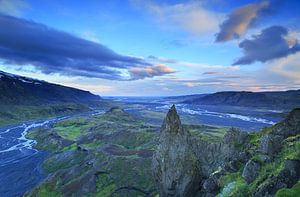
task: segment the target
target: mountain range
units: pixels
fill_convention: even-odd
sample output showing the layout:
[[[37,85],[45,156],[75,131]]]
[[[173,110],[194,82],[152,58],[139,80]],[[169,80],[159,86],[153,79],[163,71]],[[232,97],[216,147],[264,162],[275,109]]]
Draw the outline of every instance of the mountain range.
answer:
[[[265,92],[257,92],[237,91],[233,91],[219,92],[211,94],[203,95],[194,95],[184,96],[185,100],[182,100],[182,96],[179,97],[179,101],[182,103],[201,105],[225,105],[236,106],[255,107],[283,109],[291,109],[295,107],[300,106],[300,90],[289,90],[287,91]]]

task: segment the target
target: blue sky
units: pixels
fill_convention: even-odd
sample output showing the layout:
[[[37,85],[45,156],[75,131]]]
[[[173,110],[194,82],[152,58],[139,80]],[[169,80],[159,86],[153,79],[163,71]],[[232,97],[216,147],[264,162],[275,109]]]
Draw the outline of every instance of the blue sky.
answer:
[[[68,0],[57,1],[49,0],[0,0],[0,70],[45,80],[52,82],[84,89],[100,95],[122,95],[141,96],[178,95],[232,90],[265,91],[295,89],[300,89],[300,45],[298,41],[300,37],[300,2],[296,0],[279,1],[275,0],[252,1],[216,0],[165,1],[151,0],[116,0],[106,1],[92,0],[86,1],[80,0],[76,1]]]

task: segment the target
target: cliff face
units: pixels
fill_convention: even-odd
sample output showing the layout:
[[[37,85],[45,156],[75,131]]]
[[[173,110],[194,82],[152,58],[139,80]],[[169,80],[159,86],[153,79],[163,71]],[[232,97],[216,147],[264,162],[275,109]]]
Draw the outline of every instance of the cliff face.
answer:
[[[257,133],[248,134],[247,132],[232,128],[227,131],[222,142],[214,142],[214,143],[191,137],[188,131],[182,128],[181,123],[174,106],[169,111],[166,117],[161,130],[158,146],[153,158],[153,174],[158,187],[159,192],[162,197],[167,196],[215,196],[219,194],[222,196],[258,196],[270,196],[279,195],[283,188],[292,188],[300,179],[300,109],[294,109],[286,119],[270,128],[265,129]]]
[[[167,115],[162,126],[160,135],[159,140],[159,144],[153,158],[152,167],[153,165],[153,174],[161,197],[170,196],[177,196],[184,197],[193,196],[199,188],[201,179],[200,176],[199,163],[195,154],[193,151],[189,132],[182,128],[181,122],[174,106],[172,106]]]

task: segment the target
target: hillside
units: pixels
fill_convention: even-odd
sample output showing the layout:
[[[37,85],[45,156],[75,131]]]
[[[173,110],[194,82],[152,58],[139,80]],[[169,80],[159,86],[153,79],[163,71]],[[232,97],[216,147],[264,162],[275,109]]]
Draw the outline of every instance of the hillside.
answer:
[[[193,95],[188,95],[172,96],[164,97],[163,100],[166,101],[170,102],[171,103],[181,103],[187,100],[198,99],[208,95],[209,94],[191,94]]]
[[[0,71],[0,126],[12,124],[22,121],[47,118],[82,112],[89,111],[91,107],[104,107],[107,103],[98,96],[86,91],[50,83],[22,76],[15,75]]]
[[[278,108],[287,108],[291,109],[295,107],[300,106],[300,90],[289,90],[291,91],[273,92],[244,92],[246,91],[236,92],[232,91],[226,92],[219,92],[199,97],[191,97],[186,99],[183,103],[193,104],[210,105],[225,105],[240,106],[253,107]]]
[[[64,103],[68,102],[75,103],[82,103],[86,104],[95,102],[100,100],[102,98],[87,91],[77,89],[59,85],[21,76],[15,75],[0,71],[0,93],[1,91],[0,100],[0,104],[3,105],[37,105],[53,103]]]

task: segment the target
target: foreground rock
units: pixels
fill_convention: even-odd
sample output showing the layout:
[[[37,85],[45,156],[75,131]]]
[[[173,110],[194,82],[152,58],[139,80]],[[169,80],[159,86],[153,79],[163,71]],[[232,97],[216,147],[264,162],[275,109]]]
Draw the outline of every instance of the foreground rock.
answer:
[[[153,158],[153,172],[160,196],[200,196],[204,197],[221,196],[253,196],[258,197],[275,196],[280,189],[287,188],[292,188],[300,179],[300,109],[294,109],[287,118],[275,125],[256,133],[247,134],[247,132],[233,128],[229,129],[225,134],[223,140],[215,142],[207,141],[197,138],[191,138],[189,131],[183,130],[174,105],[169,111],[162,127],[159,140],[159,144]]]
[[[246,164],[242,174],[242,177],[248,182],[246,183],[250,183],[254,181],[257,177],[259,175],[260,165],[259,163],[252,160],[249,160]]]
[[[248,159],[248,155],[242,150],[241,150],[248,136],[246,132],[239,129],[230,128],[225,134],[223,141],[214,143],[209,142],[201,140],[197,140],[193,143],[194,145],[193,149],[194,149],[200,161],[201,165],[201,172],[205,177],[209,177],[209,176],[220,168],[227,171],[234,172],[238,170],[240,162],[246,162]]]
[[[274,196],[279,189],[286,188],[290,188],[299,181],[300,177],[300,161],[298,160],[286,160],[284,163],[284,168],[277,176],[273,177],[262,187],[256,192],[254,196],[257,197]]]
[[[292,110],[285,120],[281,122],[278,124],[276,124],[272,130],[272,134],[281,136],[284,138],[291,137],[289,136],[294,136],[300,134],[300,108],[295,108],[297,109]]]
[[[174,106],[172,106],[167,115],[162,126],[160,135],[159,140],[159,144],[153,158],[152,164],[153,168],[153,174],[161,197],[171,196],[178,197],[189,197],[194,196],[196,191],[199,190],[201,178],[200,177],[199,163],[195,154],[192,149],[190,136],[189,132],[183,129],[181,122]]]
[[[260,156],[261,160],[266,161],[272,161],[282,147],[282,144],[283,140],[289,137],[299,135],[300,133],[300,108],[295,108],[297,109],[292,110],[285,120],[284,120],[277,124],[272,128],[270,132],[262,136],[260,140],[260,148],[259,146]]]

